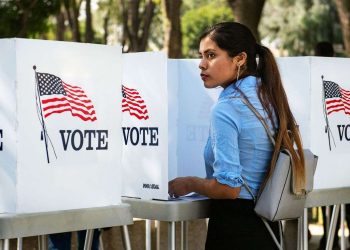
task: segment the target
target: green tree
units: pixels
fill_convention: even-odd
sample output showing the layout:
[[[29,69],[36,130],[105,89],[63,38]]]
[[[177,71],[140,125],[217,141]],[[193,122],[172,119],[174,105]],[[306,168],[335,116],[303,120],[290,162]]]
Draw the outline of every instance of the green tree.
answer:
[[[36,0],[8,0],[4,1],[0,1],[0,37],[41,37],[41,34],[48,30],[48,24],[47,20],[49,16],[58,12],[60,6],[59,4],[60,0],[48,0],[44,1]]]
[[[286,51],[288,55],[292,56],[299,55],[312,55],[316,43],[320,41],[328,41],[333,43],[337,43],[341,42],[341,36],[340,27],[334,4],[329,0],[267,0],[263,13],[264,12],[260,27],[260,31],[265,41],[274,42],[283,55]]]
[[[182,20],[183,47],[183,53],[185,57],[198,57],[198,40],[201,33],[208,27],[218,22],[227,21],[232,21],[233,17],[232,13],[229,7],[227,6],[225,1],[212,1],[202,6],[194,6],[197,8],[193,8],[184,13]]]

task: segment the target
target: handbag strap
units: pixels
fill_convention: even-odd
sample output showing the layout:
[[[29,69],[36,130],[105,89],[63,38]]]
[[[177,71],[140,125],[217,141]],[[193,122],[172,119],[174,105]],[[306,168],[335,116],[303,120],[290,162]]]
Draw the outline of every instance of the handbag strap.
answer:
[[[251,103],[246,96],[239,88],[235,86],[238,91],[239,91],[243,98],[242,101],[247,105],[260,121],[264,127],[270,140],[274,147],[275,147],[275,140],[265,120],[261,115],[255,108]],[[275,235],[267,221],[267,220],[262,217],[260,217],[262,220],[272,238],[279,250],[283,250],[284,249],[283,242],[282,221],[278,221],[278,225],[280,238],[280,242],[279,243]],[[247,184],[247,183],[243,177],[242,176],[243,182],[243,184],[253,198],[254,203],[256,203],[257,199]]]
[[[245,96],[242,91],[243,97],[242,101],[247,105],[260,121],[264,127],[270,140],[274,147],[275,145],[275,140],[265,120],[261,115],[250,102],[246,96]]]

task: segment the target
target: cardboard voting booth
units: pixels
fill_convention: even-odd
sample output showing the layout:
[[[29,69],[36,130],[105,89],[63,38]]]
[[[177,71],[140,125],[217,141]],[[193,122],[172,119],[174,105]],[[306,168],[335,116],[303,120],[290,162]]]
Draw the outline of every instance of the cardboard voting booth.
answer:
[[[120,203],[121,189],[120,179],[122,138],[120,132],[121,114],[120,107],[121,103],[120,88],[122,69],[121,47],[21,39],[0,39],[0,64],[0,212],[34,212],[103,206]]]
[[[294,115],[300,127],[302,135],[304,147],[309,148],[319,157],[315,176],[314,189],[323,189],[345,187],[350,187],[350,166],[349,162],[350,140],[350,59],[344,58],[302,57],[288,58],[278,58],[278,62],[281,73],[283,83]]]
[[[203,157],[203,150],[206,142],[209,126],[209,112],[211,106],[217,98],[218,90],[206,90],[199,76],[198,60],[168,60],[163,52],[147,52],[143,53],[131,53],[123,55],[123,78],[122,103],[123,119],[122,124],[123,142],[123,196],[138,197],[146,199],[168,199],[168,181],[176,177],[193,175],[205,177],[205,171]]]

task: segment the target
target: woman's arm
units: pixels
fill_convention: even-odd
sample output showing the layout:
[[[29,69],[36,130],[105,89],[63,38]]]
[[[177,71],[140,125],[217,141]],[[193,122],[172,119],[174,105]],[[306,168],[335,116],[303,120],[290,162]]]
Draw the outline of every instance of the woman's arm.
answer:
[[[196,177],[179,177],[169,182],[169,195],[172,196],[174,195],[175,197],[185,195],[191,192],[195,192],[213,199],[234,199],[238,197],[240,191],[240,187],[232,187],[220,183],[215,179],[207,179]]]

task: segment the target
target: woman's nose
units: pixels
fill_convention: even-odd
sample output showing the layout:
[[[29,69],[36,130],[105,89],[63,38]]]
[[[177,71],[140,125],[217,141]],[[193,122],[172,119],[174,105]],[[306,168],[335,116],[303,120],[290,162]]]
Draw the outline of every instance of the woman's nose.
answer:
[[[199,69],[203,70],[207,69],[207,65],[204,59],[201,59],[200,63],[199,64]]]

